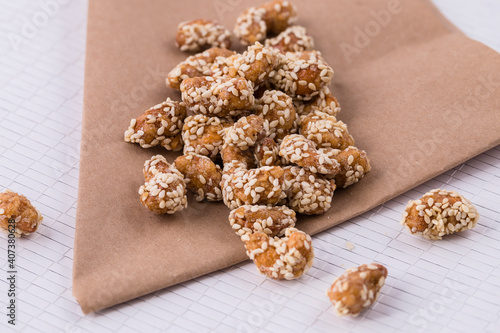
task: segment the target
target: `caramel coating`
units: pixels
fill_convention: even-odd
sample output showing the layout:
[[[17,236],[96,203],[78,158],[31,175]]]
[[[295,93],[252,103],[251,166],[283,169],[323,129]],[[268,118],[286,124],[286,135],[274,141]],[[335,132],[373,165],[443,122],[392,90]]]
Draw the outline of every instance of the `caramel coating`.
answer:
[[[340,165],[336,160],[331,158],[320,150],[316,149],[315,145],[312,141],[307,139],[303,136],[298,134],[293,134],[285,137],[281,143],[279,154],[288,162],[304,168],[314,173],[336,175],[340,170]]]
[[[279,166],[282,164],[279,155],[279,146],[273,139],[269,137],[265,137],[257,142],[254,148],[254,156],[257,163],[258,167],[267,166]]]
[[[185,119],[183,128],[182,129],[182,136],[184,143],[184,154],[194,153],[206,156],[213,160],[217,159],[218,155],[223,144],[224,121],[219,118],[202,115],[196,115],[194,116],[190,116]]]
[[[188,189],[196,194],[196,200],[201,201],[206,198],[209,201],[222,201],[222,191],[220,186],[222,178],[222,169],[210,159],[208,157],[196,154],[189,154],[187,155],[182,155],[176,158],[174,165],[183,175]]]
[[[303,101],[295,100],[294,103],[297,113],[301,118],[305,116],[319,112],[325,113],[332,116],[336,117],[341,110],[340,104],[337,100],[332,94],[328,87],[324,85],[324,87],[320,89],[319,94],[310,101],[307,102]]]
[[[169,164],[164,157],[160,155],[155,155],[152,159],[145,162],[144,168],[144,172],[146,180],[145,184],[140,187],[139,192],[141,203],[148,209],[157,214],[172,214],[187,207],[187,203],[186,186],[183,175],[174,167]]]
[[[358,182],[365,174],[371,170],[370,162],[364,150],[361,150],[355,147],[349,147],[342,151],[336,150],[329,150],[335,154],[334,158],[340,165],[340,171],[332,176],[335,180],[335,184],[340,188],[345,188]]]
[[[167,173],[171,172],[171,166],[168,162],[163,155],[155,155],[149,160],[145,161],[143,169],[143,174],[146,182],[150,180],[159,173]]]
[[[235,146],[244,151],[255,145],[258,140],[266,136],[269,131],[269,125],[262,117],[254,115],[240,118],[233,126],[227,128],[225,132],[224,141],[225,144]]]
[[[230,79],[224,78],[219,78],[215,79],[209,75],[204,77],[197,77],[185,79],[181,84],[182,99],[186,104],[194,113],[212,116],[224,117],[238,114],[239,110],[245,110],[251,108],[254,103],[253,88],[249,82],[243,78],[234,78]]]
[[[216,47],[228,49],[231,45],[231,33],[223,26],[213,21],[201,19],[180,23],[177,30],[176,39],[176,46],[182,51],[188,51],[197,52],[210,47]]]
[[[25,196],[16,193],[9,190],[0,193],[0,227],[7,232],[13,232],[16,237],[29,234],[35,232],[43,220],[43,216],[41,214],[31,203]],[[14,228],[9,229],[9,220],[14,220]]]
[[[331,148],[343,150],[354,145],[354,138],[348,133],[347,125],[340,121],[339,121],[334,117],[322,112],[318,112],[307,116],[301,119],[300,132],[303,136],[312,141],[320,148]]]
[[[229,170],[223,177],[223,198],[224,202],[231,210],[244,205],[275,205],[286,196],[283,191],[284,185],[284,173],[282,167],[272,166],[248,170],[241,168],[233,168],[230,174]]]
[[[274,2],[267,3],[259,7],[251,7],[238,17],[234,30],[235,36],[239,38],[242,44],[247,45],[253,44],[258,41],[262,41],[266,38],[268,34],[278,34],[283,31],[296,20],[296,8],[287,1],[272,1]]]
[[[413,234],[420,234],[426,238],[433,240],[441,240],[443,236],[463,231],[475,227],[479,218],[479,215],[475,206],[463,196],[456,192],[439,189],[434,189],[424,195],[420,200],[409,201],[402,218],[401,223]]]
[[[148,148],[159,145],[169,150],[177,151],[182,149],[182,145],[181,130],[186,113],[185,104],[167,98],[166,101],[151,108],[135,119],[131,120],[129,128],[125,131],[124,138],[126,142],[135,143],[139,143],[142,148]]]
[[[320,176],[300,167],[294,166],[284,166],[285,191],[287,198],[286,205],[298,213],[309,215],[315,215],[324,213],[330,208],[336,186],[332,180],[325,179]]]
[[[266,24],[267,32],[269,34],[278,34],[285,30],[288,26],[296,20],[297,10],[294,5],[287,1],[277,0],[265,4],[261,6],[265,11],[264,19]]]
[[[292,52],[296,52],[309,51],[314,49],[314,41],[312,37],[307,34],[306,29],[302,26],[296,26],[289,27],[277,36],[273,38],[266,39],[265,46],[277,49],[282,53]]]
[[[275,75],[275,70],[279,67],[281,58],[278,56],[278,52],[272,48],[265,47],[258,42],[249,46],[243,54],[239,54],[226,58],[223,63],[212,67],[214,77],[221,76],[226,76],[232,78],[243,78],[253,83],[254,90],[256,89],[270,78],[270,77]]]
[[[352,268],[345,271],[342,275],[335,279],[331,287],[328,289],[327,294],[333,305],[337,315],[341,316],[348,315],[356,316],[362,311],[373,304],[378,298],[380,290],[384,285],[387,274],[387,269],[379,264],[373,263],[368,265],[362,265],[356,268]]]
[[[250,45],[256,43],[254,42],[262,41],[266,38],[267,34],[267,27],[266,23],[264,19],[265,13],[265,8],[260,8],[252,7],[248,9],[237,18],[236,24],[233,31],[235,36],[240,39],[240,42],[244,45]]]
[[[297,117],[294,105],[291,97],[280,91],[274,90],[267,90],[263,95],[256,103],[255,108],[256,114],[262,117],[269,122],[270,137],[275,139],[279,142],[287,135],[292,134],[297,132]]]
[[[294,228],[287,228],[285,231],[285,237],[281,238],[275,237],[271,237],[262,232],[255,232],[251,234],[243,235],[241,238],[245,243],[247,254],[251,260],[253,260],[260,272],[273,279],[283,279],[290,280],[298,278],[308,271],[313,264],[314,254],[311,237],[305,233]]]
[[[183,80],[189,78],[196,77],[209,76],[213,74],[211,69],[214,64],[223,62],[225,58],[229,57],[235,54],[235,52],[226,49],[218,48],[211,48],[203,52],[189,57],[184,61],[183,61],[171,70],[166,79],[166,86],[180,91],[180,86]]]
[[[256,164],[254,157],[251,150],[247,149],[248,150],[244,150],[234,145],[224,144],[221,150],[221,155],[224,165],[227,165],[231,163],[235,163],[239,165],[245,169],[250,169],[255,168]]]
[[[278,236],[283,236],[286,228],[295,226],[296,220],[296,215],[294,211],[285,206],[280,206],[272,207],[261,205],[244,205],[230,212],[229,217],[230,225],[237,235],[242,236],[246,234],[251,234],[255,232],[262,232],[271,237]]]
[[[281,56],[282,67],[270,78],[271,83],[290,96],[295,99],[307,101],[312,99],[319,94],[320,90],[331,82],[334,73],[332,68],[328,65],[322,57],[320,52],[316,51],[305,51],[303,52],[289,52]]]

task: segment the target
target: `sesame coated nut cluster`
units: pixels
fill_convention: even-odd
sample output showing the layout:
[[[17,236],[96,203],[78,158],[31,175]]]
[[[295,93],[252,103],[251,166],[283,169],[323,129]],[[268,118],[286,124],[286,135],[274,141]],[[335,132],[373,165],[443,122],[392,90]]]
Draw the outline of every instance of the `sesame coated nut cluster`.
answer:
[[[187,207],[186,184],[183,175],[174,167],[170,165],[162,155],[157,155],[145,162],[144,169],[145,184],[140,187],[139,191],[140,199],[143,205],[154,213],[161,214],[172,214]]]
[[[454,191],[449,191],[441,189],[435,189],[425,194],[421,199],[409,201],[402,218],[401,223],[413,234],[420,234],[426,238],[433,240],[441,240],[443,236],[463,231],[475,227],[479,218],[479,215],[474,205],[462,195]]]
[[[294,5],[287,1],[272,1],[274,2],[267,3],[259,7],[252,7],[248,9],[238,17],[234,30],[235,36],[239,38],[242,43],[246,45],[250,45],[259,41],[261,42],[265,40],[268,35],[276,35],[283,31],[292,23],[296,21],[297,10]]]
[[[215,47],[228,49],[231,45],[231,33],[225,27],[210,20],[199,19],[188,22],[183,22],[179,24],[176,37],[176,46],[182,51],[192,51],[196,52],[211,47]]]
[[[186,114],[186,108],[184,103],[171,100],[169,97],[166,101],[153,107],[146,111],[137,118],[131,120],[130,125],[124,134],[126,142],[137,143],[144,148],[149,148],[155,146],[160,145],[169,150],[177,151],[182,149],[181,131]]]
[[[166,79],[167,87],[181,94],[181,101],[166,100],[131,121],[124,140],[148,148],[161,145],[168,150],[184,150],[171,165],[163,155],[157,155],[146,161],[143,170],[145,182],[139,189],[140,200],[146,208],[157,214],[172,214],[187,207],[188,190],[199,201],[222,201],[230,210],[229,225],[245,246],[248,255],[261,273],[272,279],[292,280],[304,275],[313,264],[314,254],[311,236],[294,227],[301,215],[316,215],[325,213],[332,207],[335,190],[357,183],[371,168],[365,152],[357,148],[346,124],[337,119],[341,107],[329,88],[334,72],[318,50],[314,50],[314,41],[303,26],[293,26],[298,11],[290,2],[278,0],[247,10],[237,18],[234,34],[246,48],[241,54],[230,50],[231,42],[228,30],[212,21],[199,19],[179,25],[176,41],[180,50],[201,52],[190,56],[172,69]],[[334,293],[356,292],[364,307],[373,302],[377,292],[364,280],[371,271],[347,278],[357,283]],[[358,311],[344,308],[353,305],[339,299],[336,309],[344,313]]]
[[[336,279],[328,290],[327,294],[334,306],[336,313],[341,316],[347,315],[356,316],[364,309],[372,304],[377,300],[380,290],[384,284],[387,277],[387,270],[383,265],[373,263],[368,265],[364,265],[346,270],[343,274]]]
[[[9,190],[6,190],[0,193],[0,226],[3,230],[13,234],[17,237],[35,232],[42,222],[43,218],[41,214],[31,203],[25,196],[16,193]],[[14,220],[14,228],[9,228],[9,221]]]

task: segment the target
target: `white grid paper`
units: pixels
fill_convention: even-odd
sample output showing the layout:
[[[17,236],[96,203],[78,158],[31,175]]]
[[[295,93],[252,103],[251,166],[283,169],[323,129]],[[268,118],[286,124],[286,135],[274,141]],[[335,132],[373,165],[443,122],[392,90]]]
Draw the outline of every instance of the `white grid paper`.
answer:
[[[164,331],[209,332],[261,332],[330,332],[336,330],[362,332],[457,332],[500,331],[500,151],[497,147],[373,210],[314,237],[316,257],[314,265],[307,275],[296,281],[278,282],[262,278],[250,261],[84,317],[71,292],[74,226],[77,190],[87,3],[83,1],[62,1],[43,22],[42,5],[51,1],[0,1],[0,190],[7,187],[29,197],[46,217],[38,233],[17,242],[18,288],[18,321],[15,329],[30,332],[155,332]],[[438,242],[431,242],[408,234],[398,223],[406,202],[437,186],[460,191],[478,207],[481,217],[477,228]],[[334,278],[347,268],[376,260],[388,267],[389,276],[378,303],[357,318],[336,318],[325,294]],[[436,5],[470,36],[500,50],[499,25],[494,15],[500,11],[500,4],[494,0],[468,1],[436,0]],[[7,300],[6,265],[1,262],[0,305],[3,310]],[[29,36],[23,35],[24,18],[38,21],[39,27]],[[15,50],[10,39],[14,33],[24,38]],[[0,318],[2,332],[11,330],[2,314]],[[6,240],[2,235],[1,251],[6,254]],[[354,249],[348,250],[345,242],[354,243]]]

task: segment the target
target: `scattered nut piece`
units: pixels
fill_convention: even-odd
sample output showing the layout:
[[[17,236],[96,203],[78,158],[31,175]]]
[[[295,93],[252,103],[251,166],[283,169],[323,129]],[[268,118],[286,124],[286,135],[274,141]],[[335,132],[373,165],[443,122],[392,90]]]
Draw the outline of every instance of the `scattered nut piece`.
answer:
[[[229,215],[230,224],[233,230],[240,236],[241,236],[255,232],[262,232],[271,237],[278,236],[283,236],[286,228],[295,226],[296,219],[296,215],[294,211],[285,206],[280,206],[272,207],[261,205],[245,205],[231,211]]]
[[[19,237],[23,235],[28,235],[36,231],[40,224],[42,223],[43,217],[39,211],[34,207],[28,199],[24,196],[9,190],[6,190],[0,193],[0,227],[7,232],[13,232],[16,237]],[[14,223],[15,229],[9,228],[9,220],[14,219]]]
[[[179,24],[176,37],[176,46],[182,51],[191,51],[196,52],[211,47],[216,47],[228,49],[231,45],[231,34],[228,29],[217,23],[209,20],[200,19],[187,22],[183,22]]]
[[[298,278],[308,271],[313,264],[314,254],[311,237],[305,233],[294,228],[287,228],[285,231],[285,237],[281,238],[275,237],[271,237],[262,232],[255,232],[251,234],[247,234],[241,237],[245,244],[249,258],[253,260],[260,272],[274,279],[283,279],[290,280]]]
[[[409,201],[402,218],[401,223],[413,234],[420,234],[426,238],[433,240],[440,240],[443,236],[474,228],[479,218],[477,210],[473,204],[463,196],[456,192],[439,189],[434,189],[424,195],[421,199]]]
[[[327,294],[334,306],[335,310],[338,316],[348,315],[357,316],[363,310],[371,305],[377,300],[380,290],[384,284],[387,276],[387,269],[382,265],[373,263],[368,265],[362,265],[356,268],[352,268],[347,270],[333,282],[332,286],[328,289]]]

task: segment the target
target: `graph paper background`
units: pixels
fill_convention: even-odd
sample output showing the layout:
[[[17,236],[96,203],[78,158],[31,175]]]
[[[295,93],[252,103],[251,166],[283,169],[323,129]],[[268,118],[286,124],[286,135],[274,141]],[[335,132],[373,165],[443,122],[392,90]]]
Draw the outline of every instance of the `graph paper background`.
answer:
[[[18,290],[18,319],[15,330],[30,332],[158,332],[163,331],[216,332],[322,332],[341,331],[364,332],[500,332],[500,147],[495,148],[375,209],[313,238],[316,256],[313,268],[301,279],[285,283],[263,279],[250,261],[85,317],[71,293],[74,227],[77,191],[87,5],[86,1],[59,1],[60,5],[49,7],[50,15],[43,15],[46,1],[0,0],[0,190],[7,188],[24,193],[45,215],[44,223],[35,235],[17,240]],[[437,187],[458,190],[478,206],[481,218],[476,229],[433,243],[410,235],[397,223],[407,201]],[[336,317],[324,293],[333,280],[347,268],[372,261],[388,266],[389,276],[379,300],[371,309],[354,319]],[[436,4],[450,20],[472,37],[500,51],[500,3],[495,0],[468,1],[434,0]],[[7,297],[6,236],[2,234],[0,242],[2,254],[0,282],[1,332],[14,331],[5,318]],[[37,23],[30,29],[25,29],[27,21]]]

